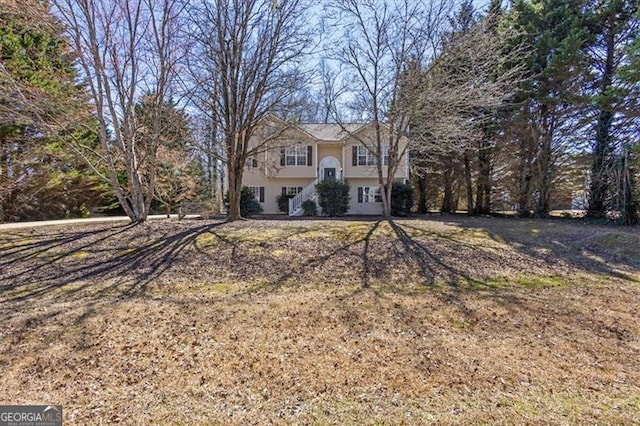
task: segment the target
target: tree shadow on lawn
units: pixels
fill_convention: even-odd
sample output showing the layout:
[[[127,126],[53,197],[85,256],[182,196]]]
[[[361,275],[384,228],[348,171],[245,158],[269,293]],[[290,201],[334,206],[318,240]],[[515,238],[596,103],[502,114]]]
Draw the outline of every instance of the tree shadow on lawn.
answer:
[[[171,268],[176,258],[188,247],[192,246],[198,236],[215,228],[224,222],[195,226],[188,226],[175,233],[169,232],[157,239],[145,240],[144,225],[127,225],[80,232],[73,230],[65,232],[34,235],[26,233],[14,233],[0,241],[0,246],[5,246],[3,258],[0,262],[2,277],[0,281],[0,295],[3,303],[14,303],[45,296],[57,290],[64,290],[64,298],[70,298],[98,282],[122,278],[91,293],[93,299],[100,299],[103,295],[115,292],[122,298],[144,293],[148,284]],[[127,245],[134,245],[122,250],[127,238],[129,238]],[[76,283],[82,284],[64,288]],[[127,280],[132,274],[135,278]]]
[[[584,245],[583,239],[574,235],[573,230],[540,236],[523,234],[535,226],[551,228],[554,223],[523,221],[500,219],[447,217],[429,220],[460,228],[461,233],[440,230],[419,219],[402,219],[388,221],[391,233],[381,230],[381,224],[386,222],[380,217],[365,223],[360,217],[356,228],[319,221],[315,226],[289,227],[288,231],[257,242],[247,243],[231,239],[219,228],[224,222],[211,223],[195,226],[189,223],[158,237],[146,238],[142,228],[129,225],[96,229],[45,234],[15,233],[0,239],[3,255],[0,259],[0,295],[5,297],[4,302],[16,302],[42,296],[73,283],[64,293],[66,298],[87,289],[94,281],[121,278],[93,293],[94,299],[110,293],[125,297],[144,294],[149,283],[170,269],[186,248],[195,249],[208,262],[221,262],[214,252],[227,252],[237,278],[264,278],[267,287],[276,288],[292,280],[300,280],[308,275],[330,277],[357,270],[361,288],[370,288],[373,281],[401,292],[407,280],[416,280],[423,285],[444,284],[454,288],[460,286],[474,287],[488,285],[484,278],[499,275],[501,270],[527,272],[528,267],[535,274],[535,268],[561,272],[572,269],[633,280],[630,275],[619,271],[613,264],[636,268],[636,261],[589,251]],[[320,229],[330,232],[344,232],[342,239],[335,238],[319,248],[312,242],[290,246],[293,257],[275,258],[270,254],[295,239],[302,240]],[[197,237],[209,233],[221,243],[214,249],[200,248],[195,244]],[[487,247],[487,240],[467,237],[480,230],[499,246]],[[254,247],[264,248],[265,255],[251,253]],[[123,249],[123,240],[128,238],[130,247]],[[99,256],[93,256],[96,250],[100,251]]]
[[[429,221],[442,223],[451,226],[455,226],[468,233],[483,232],[495,243],[506,245],[518,253],[543,264],[568,271],[579,271],[614,277],[633,282],[639,282],[633,275],[640,272],[640,233],[637,228],[589,224],[585,224],[581,219],[567,219],[561,218],[549,219],[491,218],[454,215],[454,216],[429,217]],[[616,237],[620,237],[623,245],[628,239],[632,240],[633,247],[616,246]],[[407,224],[405,227],[421,232],[416,226]]]
[[[145,234],[144,226],[113,226],[43,234],[15,233],[0,238],[3,256],[0,260],[0,303],[3,311],[0,317],[9,318],[13,309],[24,303],[35,304],[47,295],[60,302],[71,301],[79,305],[141,297],[164,297],[147,293],[149,283],[186,262],[177,272],[183,281],[221,279],[258,280],[261,284],[247,287],[238,294],[272,291],[292,283],[302,286],[307,282],[316,283],[327,277],[327,284],[374,291],[411,293],[436,286],[451,290],[444,296],[450,303],[458,303],[462,312],[466,309],[455,296],[456,291],[490,290],[496,285],[489,279],[505,271],[507,276],[520,271],[528,274],[565,272],[570,268],[633,280],[629,275],[595,259],[578,246],[571,246],[572,232],[560,233],[559,244],[529,236],[518,238],[520,224],[510,219],[446,218],[430,220],[460,227],[461,234],[438,228],[421,219],[400,219],[387,222],[380,218],[346,222],[355,225],[334,224],[325,221],[287,229],[271,237],[249,243],[229,238],[228,230],[256,226],[258,230],[265,227],[263,223],[249,221],[232,228],[221,228],[225,221],[196,225],[187,221],[166,231],[161,236]],[[196,241],[201,235],[210,235],[219,242],[215,247],[199,247]],[[319,230],[327,231],[324,244],[316,246],[313,234]],[[276,257],[273,252],[283,247],[288,248],[292,256]],[[486,232],[490,239],[467,238],[478,230]],[[227,277],[216,276],[216,269],[206,269],[211,265],[222,268]],[[341,238],[331,238],[332,232],[342,232]],[[42,318],[52,316],[50,312],[40,314]],[[485,247],[492,240],[497,246]],[[512,230],[504,224],[513,224]]]

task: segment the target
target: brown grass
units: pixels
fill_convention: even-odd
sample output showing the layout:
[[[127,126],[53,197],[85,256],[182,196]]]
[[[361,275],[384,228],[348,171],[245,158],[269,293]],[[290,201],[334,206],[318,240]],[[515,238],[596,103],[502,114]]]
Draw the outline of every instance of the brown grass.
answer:
[[[315,424],[634,424],[640,417],[639,235],[637,229],[590,226],[567,220],[536,221],[447,217],[395,221],[252,221],[229,224],[204,221],[151,223],[140,226],[96,225],[15,230],[0,236],[0,404],[63,403],[66,422],[71,424],[130,423]]]

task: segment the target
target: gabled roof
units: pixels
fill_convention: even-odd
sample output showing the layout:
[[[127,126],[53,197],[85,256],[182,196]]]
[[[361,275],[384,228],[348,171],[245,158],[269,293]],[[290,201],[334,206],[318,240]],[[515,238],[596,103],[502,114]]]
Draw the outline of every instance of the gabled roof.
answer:
[[[351,134],[358,132],[361,129],[367,125],[365,124],[357,123],[340,125],[331,123],[329,124],[297,124],[297,126],[318,140],[331,141],[341,141],[347,138]]]
[[[330,123],[291,123],[285,121],[273,114],[269,113],[259,121],[268,120],[272,120],[280,123],[290,128],[298,129],[313,138],[319,141],[337,142],[342,141],[368,127],[373,123],[348,123],[344,124]],[[380,123],[383,127],[388,128],[386,124]]]

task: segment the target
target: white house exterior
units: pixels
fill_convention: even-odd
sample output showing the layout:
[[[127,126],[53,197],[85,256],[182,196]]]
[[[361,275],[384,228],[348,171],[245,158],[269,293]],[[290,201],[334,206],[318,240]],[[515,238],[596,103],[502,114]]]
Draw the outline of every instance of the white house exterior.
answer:
[[[324,179],[343,179],[350,184],[350,206],[348,214],[361,215],[382,215],[382,208],[376,158],[362,143],[372,139],[373,129],[372,124],[349,124],[342,127],[337,124],[291,124],[285,123],[274,117],[268,117],[252,139],[252,145],[256,152],[248,158],[243,175],[243,185],[252,188],[266,215],[281,213],[278,208],[277,199],[280,194],[296,194],[290,201],[289,215],[302,215],[301,203],[308,199],[316,199],[315,184]],[[403,182],[409,178],[408,158],[404,155],[394,178]],[[383,146],[383,165],[389,160],[384,159],[385,148]]]

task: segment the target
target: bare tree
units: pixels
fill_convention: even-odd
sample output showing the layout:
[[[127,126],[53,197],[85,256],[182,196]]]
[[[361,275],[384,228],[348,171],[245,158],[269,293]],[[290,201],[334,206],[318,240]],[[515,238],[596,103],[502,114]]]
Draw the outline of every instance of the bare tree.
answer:
[[[447,0],[436,2],[413,0],[391,1],[383,0],[337,0],[330,3],[335,19],[344,30],[344,38],[332,55],[342,64],[347,75],[347,83],[351,88],[351,109],[358,119],[373,123],[374,135],[351,134],[376,157],[377,173],[381,189],[384,216],[391,216],[391,189],[395,174],[408,151],[408,144],[404,142],[408,134],[412,109],[415,101],[416,88],[421,66],[434,54],[442,28],[453,3]],[[344,123],[344,118],[337,114],[336,118],[339,123]]]
[[[209,116],[214,126],[213,133],[219,135],[223,147],[221,160],[225,163],[228,176],[229,209],[228,216],[230,221],[240,219],[240,194],[242,183],[243,169],[247,158],[266,148],[269,137],[262,139],[262,143],[255,144],[250,142],[262,120],[270,113],[285,105],[291,99],[290,95],[304,87],[306,76],[301,72],[302,62],[310,48],[311,36],[304,14],[308,5],[307,0],[203,0],[190,8],[189,44],[190,54],[187,61],[189,72],[190,97],[203,113]]]
[[[213,119],[210,114],[204,114],[198,111],[198,113],[192,117],[191,121],[193,138],[192,143],[192,152],[198,161],[203,174],[201,185],[201,194],[210,204],[213,209],[218,212],[222,211],[223,193],[223,165],[222,160],[224,157],[222,150],[222,145]]]
[[[464,30],[450,34],[443,44],[442,49],[424,71],[418,91],[420,96],[414,111],[412,126],[413,152],[427,169],[418,171],[419,175],[429,172],[435,158],[440,158],[438,167],[443,171],[444,185],[444,196],[442,211],[455,211],[457,204],[454,199],[455,177],[463,174],[461,182],[466,189],[466,203],[470,213],[474,211],[474,204],[488,210],[491,187],[491,155],[497,142],[495,138],[491,139],[488,131],[496,120],[500,111],[512,100],[516,88],[523,78],[523,68],[514,64],[520,63],[524,54],[523,47],[513,43],[507,51],[504,44],[514,35],[495,31],[495,15],[490,15],[470,23]],[[475,159],[478,165],[477,194],[478,203],[474,203],[472,163]]]
[[[68,28],[68,34],[87,83],[99,125],[99,136],[102,148],[100,154],[107,171],[103,177],[109,181],[121,206],[133,222],[143,222],[147,217],[154,194],[157,142],[162,131],[160,116],[163,103],[167,101],[177,59],[176,38],[179,14],[182,6],[178,0],[52,0],[55,9]],[[149,96],[152,113],[151,123],[147,128],[151,143],[141,144],[140,128],[135,112],[136,104],[144,93]]]

